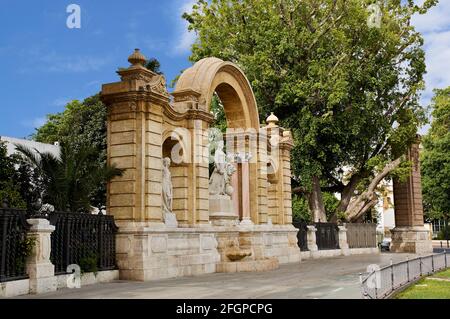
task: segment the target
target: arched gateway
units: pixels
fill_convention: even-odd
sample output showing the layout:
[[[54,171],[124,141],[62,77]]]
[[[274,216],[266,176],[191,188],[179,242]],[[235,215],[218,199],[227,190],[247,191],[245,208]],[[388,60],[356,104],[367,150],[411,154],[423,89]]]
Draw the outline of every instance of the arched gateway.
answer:
[[[291,224],[290,151],[292,144],[290,132],[278,127],[276,116],[269,117],[267,125],[261,127],[256,103],[250,84],[241,70],[234,64],[215,58],[204,58],[182,74],[172,95],[167,92],[164,77],[144,68],[145,58],[137,49],[129,58],[131,67],[117,71],[122,81],[103,85],[101,96],[108,109],[108,162],[126,170],[123,176],[112,180],[108,186],[108,211],[115,216],[119,229],[117,240],[117,259],[121,277],[125,279],[144,280],[216,272],[259,271],[273,269],[280,263],[300,261],[300,253],[297,245],[296,230]],[[208,128],[214,119],[208,108],[215,91],[224,105],[228,129],[225,135],[227,165],[233,167],[226,184],[232,188],[228,194],[212,195],[210,184]],[[162,164],[166,156],[172,161],[166,161]]]

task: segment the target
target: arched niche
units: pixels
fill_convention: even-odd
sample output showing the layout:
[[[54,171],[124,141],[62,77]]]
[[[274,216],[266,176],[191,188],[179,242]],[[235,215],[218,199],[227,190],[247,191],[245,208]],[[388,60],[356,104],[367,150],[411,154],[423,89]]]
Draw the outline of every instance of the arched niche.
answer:
[[[189,218],[187,199],[188,197],[187,190],[189,186],[189,183],[187,175],[187,161],[186,157],[187,155],[186,148],[183,141],[183,137],[173,131],[163,133],[163,139],[162,152],[163,158],[167,157],[171,159],[171,164],[169,169],[171,173],[173,189],[173,211],[176,215],[177,221],[180,226],[188,224],[192,222]]]

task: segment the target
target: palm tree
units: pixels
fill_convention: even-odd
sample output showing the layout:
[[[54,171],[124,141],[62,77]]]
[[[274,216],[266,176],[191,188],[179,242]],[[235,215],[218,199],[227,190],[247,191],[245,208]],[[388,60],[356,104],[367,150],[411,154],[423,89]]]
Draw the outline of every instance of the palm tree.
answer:
[[[91,196],[100,183],[105,183],[114,177],[123,175],[123,170],[114,166],[99,166],[98,162],[94,160],[97,155],[95,149],[88,146],[83,146],[80,150],[76,151],[64,145],[61,146],[59,157],[47,152],[40,152],[37,150],[32,150],[22,145],[15,145],[17,149],[25,158],[37,171],[40,181],[43,186],[44,192],[42,200],[47,203],[52,204],[56,210],[85,211],[89,211],[91,207]]]

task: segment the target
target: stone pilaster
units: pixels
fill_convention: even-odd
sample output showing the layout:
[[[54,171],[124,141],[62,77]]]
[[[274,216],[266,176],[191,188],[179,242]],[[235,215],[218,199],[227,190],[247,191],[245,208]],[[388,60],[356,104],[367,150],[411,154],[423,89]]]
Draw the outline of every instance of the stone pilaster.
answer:
[[[347,237],[347,228],[344,226],[338,226],[339,232],[338,234],[339,238],[339,246],[341,250],[342,254],[342,255],[346,256],[350,255],[349,247]]]
[[[50,262],[51,242],[51,233],[55,230],[55,226],[52,226],[47,219],[28,219],[27,221],[31,226],[27,237],[33,240],[34,244],[31,256],[27,259],[27,272],[29,276],[30,286],[30,293],[33,294],[45,293],[57,290],[57,279],[54,274],[54,265]]]
[[[412,162],[412,169],[410,175],[404,183],[394,178],[393,188],[394,192],[395,222],[396,226],[392,231],[392,239],[391,250],[395,252],[424,253],[431,253],[433,250],[431,241],[429,238],[429,232],[424,225],[421,180],[419,154],[419,140],[414,144],[408,149],[407,155],[407,159]]]

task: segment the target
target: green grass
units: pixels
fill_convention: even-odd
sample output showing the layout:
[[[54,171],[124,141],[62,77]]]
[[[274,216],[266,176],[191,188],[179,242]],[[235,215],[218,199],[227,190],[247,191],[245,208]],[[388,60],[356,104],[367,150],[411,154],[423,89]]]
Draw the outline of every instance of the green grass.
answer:
[[[428,280],[425,278],[417,282],[417,283],[396,295],[394,299],[450,299],[450,282],[446,281]],[[431,277],[450,279],[450,269],[433,275]]]
[[[449,269],[445,270],[445,271],[434,274],[433,277],[442,278],[450,279],[450,269]]]

